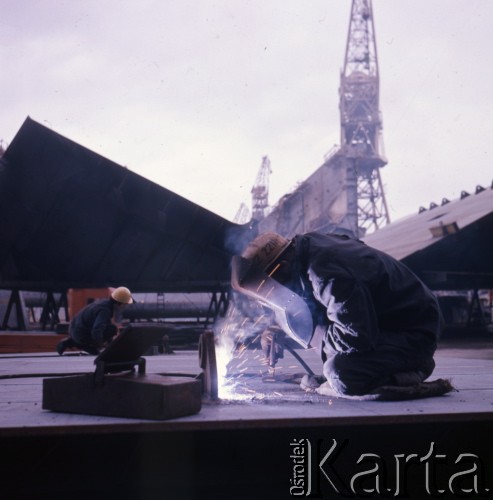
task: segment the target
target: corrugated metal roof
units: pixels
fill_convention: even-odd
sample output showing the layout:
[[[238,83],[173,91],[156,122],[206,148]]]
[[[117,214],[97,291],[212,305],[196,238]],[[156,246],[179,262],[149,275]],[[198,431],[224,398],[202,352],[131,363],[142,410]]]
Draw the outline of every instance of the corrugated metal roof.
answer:
[[[400,260],[405,258],[436,243],[454,232],[454,223],[457,229],[461,230],[473,223],[493,212],[493,189],[487,188],[475,194],[471,194],[458,200],[448,202],[444,204],[398,220],[362,238],[368,245],[386,252]]]
[[[485,189],[478,187],[475,194],[464,193],[459,200],[447,202],[418,214],[401,219],[365,237],[364,241],[369,245],[386,252],[405,263],[432,288],[437,290],[493,288],[493,189],[489,188]]]

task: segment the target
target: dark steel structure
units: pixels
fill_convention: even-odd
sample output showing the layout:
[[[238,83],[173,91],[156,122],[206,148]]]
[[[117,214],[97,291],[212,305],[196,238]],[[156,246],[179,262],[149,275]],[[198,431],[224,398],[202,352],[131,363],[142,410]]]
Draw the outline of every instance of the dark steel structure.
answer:
[[[44,127],[28,117],[0,160],[0,289],[63,292],[70,288],[90,288],[126,285],[134,292],[199,292],[228,293],[231,256],[240,251],[253,234],[251,226],[235,224]]]

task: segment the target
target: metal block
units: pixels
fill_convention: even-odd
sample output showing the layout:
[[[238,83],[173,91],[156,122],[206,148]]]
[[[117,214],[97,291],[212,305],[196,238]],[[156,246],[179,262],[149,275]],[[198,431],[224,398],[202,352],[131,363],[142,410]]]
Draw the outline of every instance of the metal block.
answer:
[[[197,380],[188,377],[170,377],[153,374],[148,374],[126,373],[128,374],[106,374],[102,381],[98,382],[94,374],[87,374],[65,377],[49,378],[43,379],[43,409],[62,412],[159,420],[180,417],[197,413],[201,410],[201,383]]]
[[[130,324],[95,360],[96,369],[94,373],[67,377],[47,378],[43,380],[43,409],[63,412],[122,417],[153,419],[164,419],[180,417],[200,412],[202,386],[200,381],[190,377],[174,377],[145,373],[145,359],[140,356],[152,346],[161,341],[166,329],[159,327],[139,326]],[[138,372],[134,369],[138,365]]]
[[[202,376],[202,388],[204,396],[210,399],[214,400],[218,399],[218,384],[217,365],[215,349],[215,340],[213,331],[207,331],[200,335],[199,344],[199,366],[203,369]]]

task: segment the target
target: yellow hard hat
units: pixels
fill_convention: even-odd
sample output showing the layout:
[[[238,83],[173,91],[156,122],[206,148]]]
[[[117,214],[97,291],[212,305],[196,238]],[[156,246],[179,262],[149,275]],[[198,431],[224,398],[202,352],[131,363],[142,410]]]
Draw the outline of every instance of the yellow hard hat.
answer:
[[[132,304],[133,302],[133,298],[132,298],[130,290],[128,288],[121,286],[123,287],[118,287],[111,292],[111,297],[117,302],[124,304]]]
[[[292,242],[277,233],[271,232],[267,232],[261,234],[248,244],[242,254],[243,258],[251,260],[254,267],[262,270],[263,271],[267,269],[281,254],[289,245]]]

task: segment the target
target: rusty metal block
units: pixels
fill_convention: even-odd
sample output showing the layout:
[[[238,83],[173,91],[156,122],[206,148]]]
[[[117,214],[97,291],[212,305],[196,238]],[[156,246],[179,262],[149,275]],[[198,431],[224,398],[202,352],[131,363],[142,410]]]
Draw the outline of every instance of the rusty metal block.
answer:
[[[197,413],[201,410],[201,383],[193,378],[181,377],[170,377],[153,374],[148,374],[126,373],[128,374],[106,374],[101,383],[97,382],[94,374],[87,374],[67,377],[47,378],[43,380],[43,409],[62,412],[121,417],[152,419],[159,420],[180,417]]]
[[[96,369],[94,373],[67,377],[47,378],[43,380],[43,409],[64,412],[123,417],[153,419],[166,419],[190,415],[200,411],[202,386],[200,381],[190,377],[174,377],[145,373],[145,358],[141,357],[151,346],[161,341],[166,329],[159,326],[155,327],[130,324],[108,347],[95,358]]]

